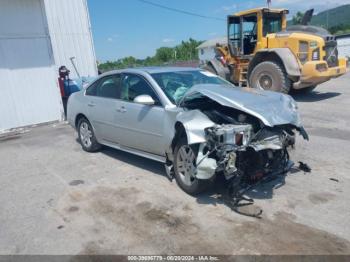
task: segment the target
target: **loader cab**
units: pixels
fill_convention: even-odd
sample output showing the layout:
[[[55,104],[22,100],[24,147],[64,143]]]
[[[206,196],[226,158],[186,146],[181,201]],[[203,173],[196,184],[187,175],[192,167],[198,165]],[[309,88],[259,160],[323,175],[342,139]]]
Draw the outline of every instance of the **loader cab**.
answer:
[[[251,14],[244,16],[229,16],[228,21],[228,34],[229,48],[232,56],[250,55],[253,54],[255,49],[258,38],[258,31],[257,14]]]
[[[265,8],[260,9],[248,10],[228,17],[228,44],[231,55],[235,57],[240,56],[252,56],[258,49],[267,47],[266,40],[266,35],[272,33],[276,33],[281,31],[286,28],[286,15],[289,10],[273,10]]]
[[[288,14],[288,10],[284,10],[280,12],[271,12],[267,10],[266,10],[262,12],[262,37],[266,37],[267,34],[276,33],[286,29],[286,14]]]

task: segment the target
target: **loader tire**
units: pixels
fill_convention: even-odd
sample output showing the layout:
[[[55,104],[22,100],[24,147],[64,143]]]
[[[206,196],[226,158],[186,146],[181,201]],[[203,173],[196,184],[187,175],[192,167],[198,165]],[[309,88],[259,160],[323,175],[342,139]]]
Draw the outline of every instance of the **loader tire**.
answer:
[[[288,77],[283,67],[278,64],[278,63],[270,61],[266,61],[268,62],[263,62],[255,66],[251,73],[249,77],[249,83],[252,88],[262,89],[272,91],[280,92],[288,94],[290,90],[292,85],[291,81]]]

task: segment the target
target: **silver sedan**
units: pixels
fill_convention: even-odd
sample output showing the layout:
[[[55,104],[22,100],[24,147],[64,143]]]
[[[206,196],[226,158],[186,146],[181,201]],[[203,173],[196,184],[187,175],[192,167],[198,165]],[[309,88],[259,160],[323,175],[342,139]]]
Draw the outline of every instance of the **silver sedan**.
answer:
[[[188,194],[196,194],[204,190],[217,175],[224,175],[227,180],[246,181],[272,173],[285,171],[289,160],[287,149],[294,145],[296,129],[306,139],[307,135],[301,124],[296,104],[290,96],[268,91],[237,87],[210,72],[191,68],[147,68],[112,71],[102,75],[83,90],[72,95],[68,102],[68,121],[77,131],[83,150],[90,152],[97,151],[104,145],[165,163],[167,175],[175,178],[179,186]]]

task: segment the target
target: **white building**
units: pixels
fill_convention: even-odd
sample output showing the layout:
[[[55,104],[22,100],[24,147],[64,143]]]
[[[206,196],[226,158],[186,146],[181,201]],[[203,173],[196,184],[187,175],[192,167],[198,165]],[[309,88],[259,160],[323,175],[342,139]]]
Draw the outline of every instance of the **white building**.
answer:
[[[0,129],[0,133],[13,128],[53,121],[62,120],[63,110],[58,83],[58,66],[65,65],[70,69],[72,78],[76,77],[70,61],[70,57],[75,57],[76,65],[82,76],[93,76],[97,75],[96,61],[86,0],[0,0]]]
[[[221,37],[219,38],[211,39],[204,42],[200,45],[197,47],[200,64],[204,64],[209,61],[215,57],[215,48],[216,44],[227,44],[227,37]]]
[[[350,34],[343,34],[345,35],[340,35],[336,37],[337,41],[339,57],[346,57],[350,58]]]

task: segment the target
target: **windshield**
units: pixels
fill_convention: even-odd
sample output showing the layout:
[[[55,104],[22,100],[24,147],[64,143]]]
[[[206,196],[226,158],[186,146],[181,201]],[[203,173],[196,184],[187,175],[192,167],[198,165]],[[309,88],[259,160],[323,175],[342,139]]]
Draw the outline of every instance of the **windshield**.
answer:
[[[189,71],[169,72],[157,73],[151,74],[152,76],[172,103],[176,104],[177,102],[181,100],[185,93],[193,86],[199,84],[211,84],[230,85],[234,87],[231,83],[207,71],[201,71]]]

